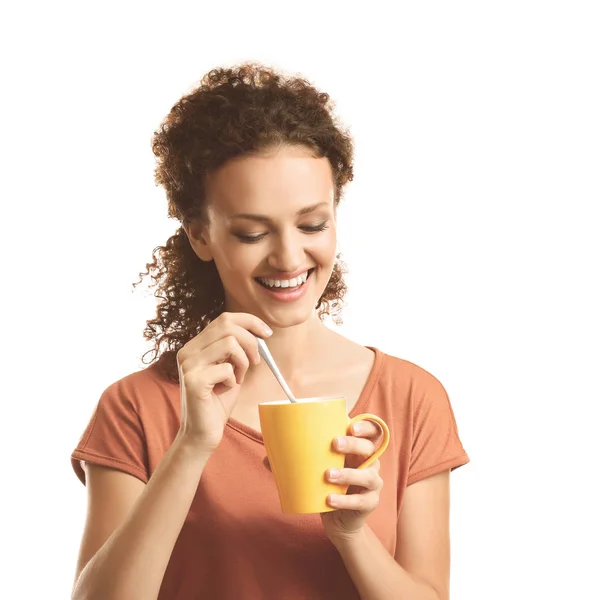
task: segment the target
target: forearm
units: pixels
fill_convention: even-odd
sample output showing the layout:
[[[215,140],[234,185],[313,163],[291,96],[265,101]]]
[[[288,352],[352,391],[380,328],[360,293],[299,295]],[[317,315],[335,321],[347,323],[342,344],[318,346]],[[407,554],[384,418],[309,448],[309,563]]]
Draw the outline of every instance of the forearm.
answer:
[[[362,600],[441,600],[436,591],[424,582],[417,580],[398,564],[369,527],[365,526],[355,539],[334,541],[335,546],[340,554],[347,570],[360,595]]]
[[[126,521],[119,527],[83,569],[76,583],[72,600],[147,600],[156,599],[172,552],[196,492],[208,455],[182,442],[177,438],[169,449],[139,498]]]

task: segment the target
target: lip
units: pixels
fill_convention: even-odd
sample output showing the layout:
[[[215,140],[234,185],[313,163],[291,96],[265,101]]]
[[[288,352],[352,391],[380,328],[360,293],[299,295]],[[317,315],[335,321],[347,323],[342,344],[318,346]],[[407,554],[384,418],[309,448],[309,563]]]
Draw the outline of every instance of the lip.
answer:
[[[286,280],[290,280],[297,277],[302,274],[308,272],[315,267],[310,267],[308,268],[302,269],[293,273],[281,275],[280,274],[266,275],[257,276],[258,279],[267,279],[283,281]]]
[[[307,292],[309,288],[313,273],[311,273],[304,284],[303,284],[296,289],[288,292],[288,288],[269,288],[257,282],[257,285],[260,290],[270,298],[279,302],[286,303],[296,301],[302,298]]]

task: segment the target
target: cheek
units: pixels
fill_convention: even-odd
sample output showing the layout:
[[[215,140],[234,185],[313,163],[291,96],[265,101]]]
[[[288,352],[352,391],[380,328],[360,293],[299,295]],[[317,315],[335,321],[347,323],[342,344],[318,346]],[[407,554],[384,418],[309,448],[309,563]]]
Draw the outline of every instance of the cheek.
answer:
[[[221,278],[226,288],[231,289],[239,289],[246,285],[247,279],[251,278],[256,270],[261,266],[266,259],[267,254],[265,244],[240,244],[232,242],[232,243],[223,244],[213,249],[213,257]]]
[[[311,253],[317,261],[322,265],[334,264],[336,256],[337,245],[336,236],[334,231],[329,231],[317,237],[309,246]]]
[[[247,251],[239,252],[237,251],[228,253],[222,252],[220,248],[215,255],[213,252],[214,259],[221,276],[229,276],[251,274],[259,263],[260,259],[251,252]]]

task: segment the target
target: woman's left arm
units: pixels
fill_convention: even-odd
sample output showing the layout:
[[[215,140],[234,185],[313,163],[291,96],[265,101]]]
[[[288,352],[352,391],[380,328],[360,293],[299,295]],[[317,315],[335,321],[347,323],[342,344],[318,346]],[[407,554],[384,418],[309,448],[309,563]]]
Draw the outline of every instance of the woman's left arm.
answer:
[[[334,543],[351,577],[363,600],[449,600],[450,551],[448,518],[449,492],[449,470],[411,485],[406,489],[403,506],[398,522],[397,545],[395,559],[391,556],[371,529],[366,525],[351,538],[347,537],[338,538]]]
[[[346,468],[341,470],[340,480],[353,486],[354,493],[335,498],[338,510],[321,515],[327,535],[340,554],[362,600],[448,600],[450,563],[449,508],[450,500],[449,469],[410,485],[406,488],[397,525],[397,537],[395,557],[391,556],[374,533],[365,523],[365,519],[377,506],[382,482],[378,473],[378,462],[367,469]],[[375,437],[369,428],[374,426],[368,422],[362,422],[366,428],[343,439],[344,447],[340,451],[364,458],[372,454],[374,443],[369,439]]]

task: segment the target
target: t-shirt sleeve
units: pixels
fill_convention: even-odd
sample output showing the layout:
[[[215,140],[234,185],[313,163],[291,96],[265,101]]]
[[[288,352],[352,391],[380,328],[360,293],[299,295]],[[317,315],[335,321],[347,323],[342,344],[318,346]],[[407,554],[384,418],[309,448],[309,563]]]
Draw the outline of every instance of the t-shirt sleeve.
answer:
[[[81,481],[86,484],[85,474],[81,461],[113,468],[131,474],[147,484],[149,478],[149,474],[145,436],[141,420],[131,398],[128,397],[120,381],[109,386],[101,396],[89,422],[76,448],[71,455],[71,462],[74,470]]]
[[[456,422],[449,397],[445,389],[437,378],[424,371],[422,381],[418,381],[418,388],[414,400],[413,424],[411,456],[407,486],[445,470],[453,470],[469,462],[469,458],[461,443]]]

